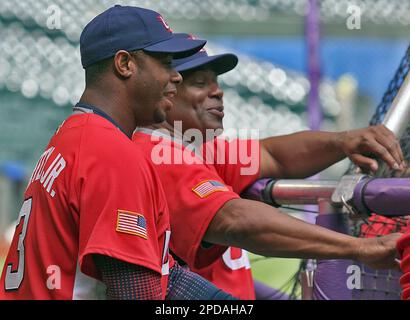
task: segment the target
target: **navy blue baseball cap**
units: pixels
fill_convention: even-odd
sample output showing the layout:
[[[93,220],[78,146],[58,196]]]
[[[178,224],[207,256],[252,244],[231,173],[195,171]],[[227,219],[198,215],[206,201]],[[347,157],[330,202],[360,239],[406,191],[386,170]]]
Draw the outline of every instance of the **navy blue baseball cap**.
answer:
[[[189,56],[199,51],[205,44],[206,40],[197,40],[180,37],[176,37],[172,30],[168,25],[160,14],[152,10],[136,7],[115,5],[97,16],[85,26],[80,38],[80,43],[81,61],[84,69],[97,62],[114,56],[120,50],[132,51],[141,49],[148,52],[154,52],[169,53],[178,58]]]
[[[218,75],[225,73],[235,68],[238,62],[238,58],[236,55],[229,53],[209,56],[204,47],[200,51],[190,56],[182,58],[173,58],[172,63],[173,67],[179,72],[183,72],[202,67],[211,69]],[[195,39],[192,35],[183,33],[177,33],[174,37],[180,38],[191,39]]]

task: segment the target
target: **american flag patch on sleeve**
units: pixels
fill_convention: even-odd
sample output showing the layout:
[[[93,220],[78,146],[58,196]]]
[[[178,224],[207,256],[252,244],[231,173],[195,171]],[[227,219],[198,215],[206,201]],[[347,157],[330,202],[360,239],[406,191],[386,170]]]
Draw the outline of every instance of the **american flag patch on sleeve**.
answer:
[[[228,188],[222,183],[218,181],[212,180],[205,180],[207,181],[203,181],[197,185],[191,190],[201,198],[204,198],[215,192],[222,191],[228,191]]]
[[[125,233],[135,235],[147,239],[147,228],[146,221],[145,217],[141,214],[134,212],[126,211],[122,210],[118,210],[117,213],[118,214],[117,219],[116,231],[121,233]]]

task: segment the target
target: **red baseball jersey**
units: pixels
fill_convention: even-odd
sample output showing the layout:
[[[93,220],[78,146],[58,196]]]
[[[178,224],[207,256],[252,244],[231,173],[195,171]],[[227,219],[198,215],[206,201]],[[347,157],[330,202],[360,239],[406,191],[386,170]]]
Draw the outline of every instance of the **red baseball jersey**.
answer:
[[[170,235],[169,214],[160,181],[157,177],[151,163],[129,138],[111,122],[97,114],[84,113],[71,116],[63,123],[55,134],[35,167],[26,190],[15,233],[3,270],[0,287],[0,299],[66,299],[87,298],[91,296],[81,296],[80,288],[91,291],[94,279],[100,279],[100,275],[93,262],[92,255],[101,254],[151,269],[163,275],[163,298],[166,292],[168,268],[172,266],[173,261],[168,256],[168,244]]]
[[[400,283],[402,288],[402,300],[410,300],[410,221],[409,226],[406,231],[404,235],[400,238],[397,244],[397,248],[400,255],[401,261],[400,267],[403,273],[400,279]]]
[[[163,184],[170,212],[171,229],[173,234],[170,245],[171,251],[187,263],[191,270],[199,274],[230,294],[242,299],[254,299],[255,295],[252,276],[247,251],[237,248],[214,245],[209,248],[204,247],[202,239],[210,223],[217,212],[227,201],[239,198],[238,194],[247,186],[257,179],[259,174],[259,162],[255,164],[244,163],[239,153],[246,147],[255,146],[255,141],[235,140],[229,143],[223,139],[216,144],[208,144],[195,152],[190,147],[162,132],[145,129],[139,129],[134,134],[133,139],[140,149],[144,149],[150,155],[159,176]],[[259,144],[256,145],[257,161],[259,158]]]
[[[372,238],[398,232],[401,233],[405,233],[407,229],[407,225],[408,219],[404,217],[394,217],[390,218],[382,216],[376,214],[372,214],[368,219],[367,223],[361,224],[359,237],[368,238]]]

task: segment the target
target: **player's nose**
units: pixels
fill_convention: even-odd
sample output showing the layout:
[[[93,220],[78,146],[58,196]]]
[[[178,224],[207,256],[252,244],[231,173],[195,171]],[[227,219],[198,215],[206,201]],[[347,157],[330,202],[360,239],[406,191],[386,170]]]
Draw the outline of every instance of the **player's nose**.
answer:
[[[171,82],[175,84],[179,84],[182,83],[183,79],[181,74],[177,71],[174,68],[171,73]]]
[[[210,92],[210,96],[211,98],[215,98],[222,99],[223,97],[224,92],[223,91],[219,85],[218,83],[215,83],[211,85]]]

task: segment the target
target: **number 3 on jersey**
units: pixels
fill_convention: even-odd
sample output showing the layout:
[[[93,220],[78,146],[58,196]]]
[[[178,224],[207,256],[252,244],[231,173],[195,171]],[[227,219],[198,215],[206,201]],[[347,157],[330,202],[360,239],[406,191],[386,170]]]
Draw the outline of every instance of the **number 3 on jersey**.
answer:
[[[16,241],[17,233],[20,228],[22,229],[18,235],[17,254],[12,261],[17,261],[17,267],[10,263],[7,267],[5,279],[5,290],[18,290],[23,280],[24,273],[25,269],[25,254],[24,241],[26,236],[28,223],[29,221],[32,205],[32,198],[28,198],[30,199],[25,200],[23,204],[19,214],[18,223],[14,237],[12,242]],[[12,246],[13,249],[13,243]]]

